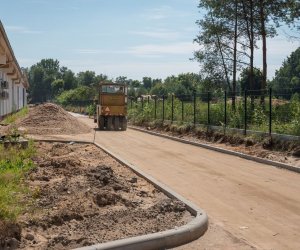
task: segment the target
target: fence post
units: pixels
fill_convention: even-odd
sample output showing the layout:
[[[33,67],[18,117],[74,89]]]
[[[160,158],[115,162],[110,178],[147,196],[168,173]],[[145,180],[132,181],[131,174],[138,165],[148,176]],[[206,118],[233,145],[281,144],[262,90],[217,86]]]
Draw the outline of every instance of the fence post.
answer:
[[[150,98],[148,94],[147,101],[147,102],[149,106]]]
[[[227,92],[225,89],[224,96],[224,106],[225,104],[224,109],[224,134],[226,134],[227,122]]]
[[[155,111],[154,115],[155,121],[157,117],[157,96],[155,96],[155,97],[154,101],[155,99],[154,106],[154,113]]]
[[[181,103],[182,101],[182,123],[184,120],[184,101],[182,99]]]
[[[195,91],[193,96],[194,104],[194,127],[196,124],[196,93]]]
[[[174,116],[174,94],[172,94],[172,110],[171,121],[173,124]]]
[[[207,102],[208,106],[207,117],[207,130],[209,130],[210,122],[210,92],[207,92],[207,97],[208,101]]]
[[[164,123],[165,113],[165,97],[163,94],[163,103],[162,107],[163,105],[162,109],[163,107],[162,112],[162,120]]]
[[[270,88],[269,91],[269,134],[271,138],[272,135],[272,88]]]
[[[248,134],[247,133],[247,91],[245,88],[244,95],[244,135]]]
[[[144,99],[145,98],[141,97],[142,111],[144,107]]]

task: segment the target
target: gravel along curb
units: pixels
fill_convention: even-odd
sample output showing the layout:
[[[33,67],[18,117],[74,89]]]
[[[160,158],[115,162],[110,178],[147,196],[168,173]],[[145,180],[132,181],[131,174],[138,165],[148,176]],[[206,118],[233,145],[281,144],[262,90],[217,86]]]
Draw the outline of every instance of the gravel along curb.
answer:
[[[188,144],[196,146],[201,147],[223,153],[235,156],[260,163],[284,169],[295,172],[300,173],[300,168],[298,167],[279,162],[266,159],[249,155],[242,153],[213,146],[206,144],[198,142],[195,142],[184,139],[155,132],[140,128],[133,126],[128,126],[128,128],[138,131],[161,137]]]
[[[186,225],[173,229],[161,232],[118,240],[94,245],[81,248],[77,248],[77,250],[149,250],[168,249],[183,245],[200,238],[208,230],[208,218],[205,212],[186,199],[155,179],[110,151],[99,144],[88,141],[51,140],[34,140],[36,141],[51,142],[74,143],[80,143],[93,144],[104,151],[120,163],[126,166],[136,173],[136,174],[145,179],[170,198],[175,198],[185,203],[187,209],[195,218]]]

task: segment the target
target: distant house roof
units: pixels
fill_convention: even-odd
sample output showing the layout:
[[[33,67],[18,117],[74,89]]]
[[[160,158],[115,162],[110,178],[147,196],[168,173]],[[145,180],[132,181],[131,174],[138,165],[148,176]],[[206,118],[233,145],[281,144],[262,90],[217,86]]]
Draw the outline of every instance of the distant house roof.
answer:
[[[26,75],[19,65],[13,51],[1,20],[0,21],[0,69],[4,69],[8,70],[9,73],[14,81],[21,84],[26,88],[30,87],[29,86],[29,83]]]

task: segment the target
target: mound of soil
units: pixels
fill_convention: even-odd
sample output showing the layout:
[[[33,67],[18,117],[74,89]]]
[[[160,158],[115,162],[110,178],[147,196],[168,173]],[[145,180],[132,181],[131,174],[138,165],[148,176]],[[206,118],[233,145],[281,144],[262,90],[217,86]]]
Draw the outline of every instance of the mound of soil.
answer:
[[[63,109],[55,104],[47,103],[30,108],[28,116],[24,119],[18,122],[17,125],[20,130],[24,130],[31,134],[43,135],[44,134],[73,134],[88,133],[90,132],[90,128],[84,124],[80,122],[75,118]]]
[[[17,242],[20,249],[70,249],[135,236],[157,232],[178,227],[187,223],[193,218],[182,202],[167,197],[152,185],[116,161],[99,149],[92,145],[55,143],[55,144],[40,142],[38,146],[38,156],[33,159],[38,167],[30,172],[27,177],[27,183],[31,191],[31,195],[24,198],[32,201],[33,205],[27,212],[20,217],[17,222],[22,228],[21,237],[14,238],[13,242]],[[5,242],[9,242],[13,237],[6,237]]]

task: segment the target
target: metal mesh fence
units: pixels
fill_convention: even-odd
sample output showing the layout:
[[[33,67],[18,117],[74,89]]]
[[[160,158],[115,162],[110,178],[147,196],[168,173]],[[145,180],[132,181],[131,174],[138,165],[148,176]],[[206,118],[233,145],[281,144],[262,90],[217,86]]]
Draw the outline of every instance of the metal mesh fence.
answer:
[[[275,90],[270,89],[266,90],[244,91],[241,93],[225,92],[217,93],[211,92],[195,93],[191,95],[175,95],[171,94],[164,96],[149,96],[145,98],[136,98],[130,100],[129,109],[129,116],[134,115],[129,118],[139,119],[141,116],[143,121],[160,120],[181,123],[187,123],[195,125],[203,125],[209,127],[213,126],[225,129],[235,129],[242,130],[246,135],[248,131],[257,131],[271,134],[274,133],[296,135],[300,135],[300,94],[300,90],[292,89],[285,89]],[[138,113],[133,112],[138,110]]]

